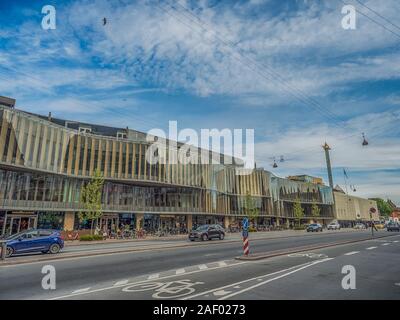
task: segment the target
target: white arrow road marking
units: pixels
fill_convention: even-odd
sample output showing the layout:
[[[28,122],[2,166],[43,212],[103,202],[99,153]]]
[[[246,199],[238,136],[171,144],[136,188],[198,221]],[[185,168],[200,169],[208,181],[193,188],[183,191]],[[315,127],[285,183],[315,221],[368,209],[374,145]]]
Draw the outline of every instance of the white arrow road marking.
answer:
[[[124,285],[128,283],[130,281],[128,280],[122,280],[117,282],[113,285],[115,286]]]
[[[155,274],[149,275],[147,279],[149,280],[154,279],[160,278],[158,277],[160,276],[159,273],[157,273]]]
[[[366,248],[366,250],[372,250],[378,248],[375,246],[370,247]]]
[[[381,245],[387,246],[385,245],[390,245],[390,243],[386,242],[388,243],[384,243]]]
[[[176,271],[176,275],[183,274],[185,273],[185,269],[181,268],[183,269],[177,269]]]
[[[90,290],[90,287],[86,288],[84,288],[76,290],[73,291],[72,294],[81,293],[86,292]]]
[[[395,243],[399,242],[399,240],[394,240],[396,241],[392,241]]]
[[[212,294],[214,294],[214,296],[221,296],[226,295],[232,292],[233,291],[218,290],[220,291],[216,291]]]
[[[353,255],[359,253],[359,251],[354,251],[346,253],[343,255],[350,256],[348,255]]]

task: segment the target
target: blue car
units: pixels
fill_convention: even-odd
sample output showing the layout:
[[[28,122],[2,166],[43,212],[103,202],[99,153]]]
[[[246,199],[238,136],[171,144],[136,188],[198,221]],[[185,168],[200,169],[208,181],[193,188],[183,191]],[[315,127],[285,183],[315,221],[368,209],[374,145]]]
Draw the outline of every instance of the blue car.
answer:
[[[15,254],[30,253],[35,252],[50,253],[55,254],[59,252],[64,246],[64,242],[59,231],[54,230],[36,229],[32,229],[12,235],[7,238],[6,237],[7,245],[6,257],[9,257]]]

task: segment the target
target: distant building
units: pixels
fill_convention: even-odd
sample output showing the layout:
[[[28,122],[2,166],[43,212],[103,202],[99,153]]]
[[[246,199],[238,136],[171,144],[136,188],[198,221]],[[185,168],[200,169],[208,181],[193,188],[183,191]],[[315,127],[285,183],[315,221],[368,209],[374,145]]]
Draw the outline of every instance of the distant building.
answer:
[[[379,221],[379,213],[376,201],[355,196],[347,194],[337,185],[333,190],[335,202],[335,218],[342,226],[346,227],[350,227],[354,226],[358,222],[363,222],[370,221],[371,218],[370,213],[370,208],[375,208],[376,212],[372,216],[372,220]]]
[[[390,215],[390,220],[398,222],[400,221],[400,207],[399,207],[390,200],[387,201],[389,205],[392,209],[392,213]]]
[[[307,175],[297,175],[293,176],[288,176],[287,179],[295,181],[297,181],[311,183],[319,185],[324,185],[322,178],[318,177],[315,177]]]

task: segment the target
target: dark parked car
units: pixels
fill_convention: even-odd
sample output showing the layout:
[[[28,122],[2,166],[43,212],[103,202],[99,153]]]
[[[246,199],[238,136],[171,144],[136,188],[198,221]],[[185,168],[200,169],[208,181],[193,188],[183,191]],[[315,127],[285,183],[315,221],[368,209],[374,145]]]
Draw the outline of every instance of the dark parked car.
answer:
[[[50,253],[55,254],[59,252],[64,246],[64,242],[59,231],[54,230],[36,229],[32,229],[30,230],[24,231],[13,235],[6,238],[7,244],[7,249],[6,256],[9,257],[15,254],[28,253],[35,252]]]
[[[307,232],[316,232],[321,231],[322,233],[323,229],[323,228],[321,224],[315,223],[311,223],[313,224],[308,225],[307,230],[306,228]]]
[[[221,226],[217,224],[212,224],[214,225],[204,225],[200,226],[193,230],[189,233],[189,240],[193,241],[197,239],[203,241],[210,240],[214,238],[219,238],[217,239],[223,240],[225,236],[225,230]]]
[[[400,224],[395,222],[389,222],[386,227],[387,231],[395,231],[400,232]]]

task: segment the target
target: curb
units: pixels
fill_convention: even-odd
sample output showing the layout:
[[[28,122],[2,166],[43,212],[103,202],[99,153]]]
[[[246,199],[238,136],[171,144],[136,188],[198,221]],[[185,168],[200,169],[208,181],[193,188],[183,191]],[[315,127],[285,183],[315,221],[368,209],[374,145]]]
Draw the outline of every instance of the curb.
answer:
[[[235,257],[236,260],[249,261],[255,261],[269,258],[279,256],[295,253],[301,252],[309,250],[313,250],[342,245],[360,242],[382,238],[389,237],[392,235],[385,235],[377,237],[370,237],[363,239],[352,240],[339,242],[330,243],[322,245],[312,246],[307,246],[299,247],[289,250],[281,250],[273,251],[269,253],[263,253],[246,256],[241,256]]]

